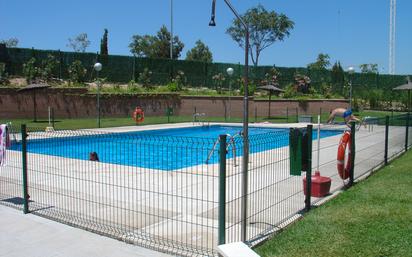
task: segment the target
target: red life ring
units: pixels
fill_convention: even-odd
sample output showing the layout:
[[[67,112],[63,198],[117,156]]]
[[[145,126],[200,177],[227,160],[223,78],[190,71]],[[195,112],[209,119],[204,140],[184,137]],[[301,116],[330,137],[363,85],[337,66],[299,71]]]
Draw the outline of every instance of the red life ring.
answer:
[[[351,146],[351,135],[349,131],[345,131],[339,143],[337,157],[337,167],[339,175],[343,180],[345,180],[350,177],[349,176],[349,172],[351,168]],[[346,148],[348,151],[348,156],[346,159],[346,163],[345,165],[345,160]]]
[[[140,107],[136,107],[135,111],[133,113],[133,118],[137,124],[138,123],[145,121],[144,120],[144,112]]]

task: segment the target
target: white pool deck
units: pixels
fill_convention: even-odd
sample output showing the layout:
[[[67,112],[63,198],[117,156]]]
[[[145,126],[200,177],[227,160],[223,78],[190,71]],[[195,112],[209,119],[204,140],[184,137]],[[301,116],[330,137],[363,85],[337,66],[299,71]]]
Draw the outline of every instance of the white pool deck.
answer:
[[[218,175],[219,169],[217,164],[204,164],[171,172],[104,163],[100,163],[60,157],[28,153],[28,174],[30,199],[33,210],[40,215],[50,216],[58,215],[57,219],[66,222],[105,233],[130,242],[156,247],[166,241],[164,249],[181,241],[187,247],[216,249],[217,244],[218,206]],[[254,237],[268,231],[268,224],[277,224],[302,209],[304,197],[302,185],[302,176],[289,176],[288,146],[283,148],[251,154],[249,166],[250,171],[249,190],[252,194],[248,202],[249,209],[262,211],[248,219],[248,237]],[[356,162],[355,177],[368,172],[374,167],[382,163],[384,158],[384,147],[385,127],[376,125],[372,131],[362,127],[356,134]],[[228,161],[227,180],[227,200],[226,239],[233,242],[240,240],[240,199],[241,192],[240,179],[241,165],[233,167],[233,158]],[[337,148],[341,135],[321,138],[320,167],[321,175],[332,177],[332,191],[340,188],[343,184],[336,171],[336,162]],[[16,152],[8,150],[8,165],[0,168],[0,180],[4,186],[0,187],[0,196],[11,196],[12,192],[20,192],[21,188],[21,169],[21,156]],[[194,126],[191,122],[176,124],[110,128],[83,131],[117,133],[144,130],[187,127]],[[405,134],[405,127],[390,127],[389,140],[389,157],[403,150]],[[308,124],[251,124],[251,126],[272,127],[304,127]],[[313,143],[312,168],[317,170],[317,141]],[[58,136],[68,136],[63,130]],[[236,161],[241,164],[241,157]],[[242,125],[225,123],[225,125]],[[48,137],[45,132],[41,136]]]

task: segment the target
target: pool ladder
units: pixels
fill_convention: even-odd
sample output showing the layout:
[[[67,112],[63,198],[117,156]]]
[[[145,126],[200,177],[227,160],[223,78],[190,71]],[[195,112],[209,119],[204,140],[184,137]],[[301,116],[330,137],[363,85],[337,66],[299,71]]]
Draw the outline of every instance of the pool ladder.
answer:
[[[202,122],[201,118],[203,117],[204,118],[206,117],[206,113],[194,113],[193,116],[193,125],[196,125],[196,123],[203,126],[203,127],[206,126],[210,126],[210,123],[204,120]]]
[[[236,150],[235,137],[241,134],[237,134],[233,136],[232,136],[229,134],[226,135],[229,137],[229,143],[227,144],[226,151],[228,151],[229,147],[232,146],[232,150],[233,156],[234,164],[235,168],[237,166],[236,159]],[[216,149],[217,145],[218,145],[220,140],[219,141],[219,137],[215,142],[210,152],[209,153],[207,158],[205,162],[206,164],[210,164],[208,163]]]
[[[12,142],[14,138],[14,142],[18,142],[15,131],[13,129],[12,122],[7,122],[6,124],[9,131],[9,134],[12,138],[13,136],[12,140]]]

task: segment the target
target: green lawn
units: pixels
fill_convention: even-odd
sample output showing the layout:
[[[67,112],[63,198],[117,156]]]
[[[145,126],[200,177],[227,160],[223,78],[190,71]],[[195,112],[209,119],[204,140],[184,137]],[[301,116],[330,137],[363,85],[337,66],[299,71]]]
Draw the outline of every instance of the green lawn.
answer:
[[[55,129],[72,129],[93,128],[97,127],[97,118],[88,118],[86,119],[56,119],[55,125]],[[167,116],[146,116],[144,121],[141,125],[172,123],[185,122],[192,122],[192,116],[169,116],[169,120]],[[267,121],[275,123],[284,123],[297,122],[297,118],[296,113],[290,113],[288,117],[284,116],[272,116],[271,118],[263,117],[254,117],[254,113],[252,111],[250,114],[249,122],[263,122]],[[101,127],[135,126],[136,125],[130,116],[125,118],[101,118]],[[7,119],[9,120],[2,119],[0,123],[11,121],[15,127],[19,127],[22,124],[27,124],[28,127],[43,129],[48,126],[48,121],[43,119],[33,123],[32,119]],[[242,118],[236,118],[226,119],[223,117],[206,117],[200,119],[212,122],[242,122]],[[379,112],[370,111],[357,114],[362,117],[367,116],[383,117],[387,115],[391,116],[391,112]],[[323,113],[320,120],[325,123],[330,113]],[[337,122],[343,122],[342,118],[338,117],[334,120]],[[317,118],[313,114],[313,122],[316,122]]]
[[[292,225],[275,237],[255,250],[262,256],[311,256],[315,257],[330,256],[412,256],[412,150],[364,181],[358,184],[329,202],[310,212],[301,220]]]

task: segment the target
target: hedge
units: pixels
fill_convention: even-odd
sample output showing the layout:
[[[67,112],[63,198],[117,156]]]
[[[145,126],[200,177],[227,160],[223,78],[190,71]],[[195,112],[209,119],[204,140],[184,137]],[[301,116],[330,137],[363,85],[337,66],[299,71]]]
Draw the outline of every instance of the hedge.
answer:
[[[214,87],[213,76],[219,73],[226,74],[226,69],[230,67],[234,68],[234,74],[232,78],[232,88],[240,88],[238,77],[239,79],[242,75],[244,66],[240,64],[222,63],[206,63],[193,61],[162,59],[139,58],[131,56],[121,56],[117,55],[99,56],[98,53],[86,53],[66,52],[58,50],[42,50],[22,48],[7,48],[0,44],[0,62],[6,63],[6,70],[9,75],[23,75],[23,64],[27,62],[30,58],[35,57],[39,63],[50,54],[60,61],[60,65],[55,72],[55,76],[64,79],[68,78],[67,68],[74,60],[80,60],[88,72],[87,76],[88,80],[92,80],[95,75],[93,69],[93,64],[97,61],[102,62],[103,66],[100,76],[105,78],[111,82],[126,83],[133,79],[137,80],[140,73],[146,68],[153,72],[152,81],[153,84],[168,84],[180,69],[186,76],[188,84],[193,87]],[[353,75],[353,83],[354,91],[368,88],[377,88],[387,90],[406,82],[405,76],[399,75],[363,74],[357,73]],[[301,68],[275,67],[281,72],[280,83],[281,88],[294,82],[294,75],[298,73],[309,76],[314,87],[318,90],[323,82],[331,84],[332,79],[330,70],[321,71]],[[256,67],[250,66],[250,80],[254,83],[259,80],[263,79],[265,75],[273,66],[260,66]],[[343,85],[339,85],[334,91],[341,91]]]

